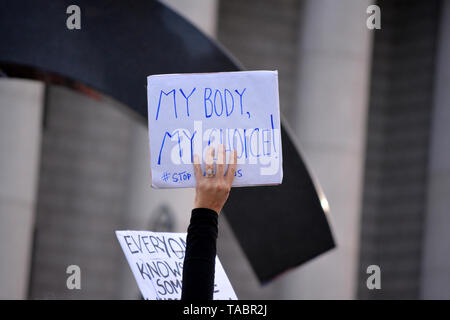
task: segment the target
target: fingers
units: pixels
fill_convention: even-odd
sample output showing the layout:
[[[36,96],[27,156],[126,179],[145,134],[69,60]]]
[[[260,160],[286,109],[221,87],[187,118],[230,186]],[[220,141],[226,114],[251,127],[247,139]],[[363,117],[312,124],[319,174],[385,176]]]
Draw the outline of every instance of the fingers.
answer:
[[[219,179],[223,179],[224,178],[225,162],[225,146],[222,144],[221,143],[218,147],[218,153],[216,165],[216,175]]]
[[[236,150],[233,150],[230,154],[230,159],[228,168],[225,179],[230,187],[231,187],[235,175],[237,163],[237,154]]]
[[[202,174],[200,160],[198,155],[196,154],[194,154],[194,164],[193,162],[194,167],[194,171],[196,180],[198,181],[202,178]]]
[[[237,154],[236,150],[232,150],[230,153],[229,163],[227,171],[225,175],[225,159],[226,155],[225,146],[221,144],[218,148],[218,151],[215,177],[218,177],[220,179],[224,177],[227,184],[231,187],[232,183],[234,179],[237,165]],[[208,147],[205,158],[205,174],[202,174],[201,163],[198,155],[194,153],[194,171],[197,182],[210,172],[214,175],[214,159],[215,149],[212,147]]]
[[[209,172],[211,174],[214,174],[214,151],[215,151],[213,147],[208,147],[207,152],[206,150],[205,167],[205,173],[208,177]]]

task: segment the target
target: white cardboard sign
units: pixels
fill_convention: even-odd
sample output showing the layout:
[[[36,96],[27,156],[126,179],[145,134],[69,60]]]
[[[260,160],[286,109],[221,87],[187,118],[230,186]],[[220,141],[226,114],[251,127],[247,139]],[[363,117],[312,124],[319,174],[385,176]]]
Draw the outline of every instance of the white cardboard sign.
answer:
[[[178,300],[181,298],[183,263],[185,254],[186,242],[186,233],[174,233],[142,231],[129,231],[116,231],[116,235],[132,271],[144,299],[149,300]],[[217,256],[216,257],[214,296],[214,300],[238,300],[235,293]]]
[[[280,184],[283,176],[278,85],[278,71],[244,71],[215,73],[154,75],[147,78],[149,139],[150,143],[152,186],[156,188],[195,187],[195,178],[192,162],[194,153],[199,155],[203,164],[208,145],[215,147],[219,144],[225,145],[227,160],[232,149],[237,151],[238,163],[233,186],[265,185]]]

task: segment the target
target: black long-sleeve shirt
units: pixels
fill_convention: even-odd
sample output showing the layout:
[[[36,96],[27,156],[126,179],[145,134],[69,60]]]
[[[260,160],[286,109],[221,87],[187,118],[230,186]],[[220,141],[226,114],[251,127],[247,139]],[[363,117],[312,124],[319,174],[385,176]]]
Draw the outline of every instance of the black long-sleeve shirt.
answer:
[[[186,244],[186,252],[183,267],[182,293],[181,300],[213,300],[215,266],[216,248],[216,244],[218,233],[218,215],[214,210],[203,208],[197,208],[192,210],[190,224],[188,228]]]

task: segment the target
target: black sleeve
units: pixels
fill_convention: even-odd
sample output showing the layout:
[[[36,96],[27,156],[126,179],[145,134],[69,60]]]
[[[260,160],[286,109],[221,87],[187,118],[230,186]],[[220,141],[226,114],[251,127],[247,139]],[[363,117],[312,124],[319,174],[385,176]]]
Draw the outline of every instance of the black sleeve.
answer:
[[[216,248],[216,244],[218,233],[218,214],[212,210],[204,208],[192,209],[190,224],[188,228],[186,244],[186,250],[183,267],[182,293],[181,300],[213,300]]]

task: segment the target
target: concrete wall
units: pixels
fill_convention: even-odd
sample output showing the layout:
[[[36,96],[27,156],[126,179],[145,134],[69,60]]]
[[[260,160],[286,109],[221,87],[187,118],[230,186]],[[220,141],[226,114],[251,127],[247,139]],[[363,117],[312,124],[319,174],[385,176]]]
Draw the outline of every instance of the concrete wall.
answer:
[[[126,214],[125,202],[127,198],[127,164],[130,158],[129,147],[131,139],[130,129],[133,125],[133,121],[109,105],[63,87],[48,86],[42,144],[42,150],[36,218],[35,239],[30,287],[30,298],[36,299],[101,298],[117,298],[118,284],[114,279],[123,264],[119,245],[115,238],[114,231],[121,226],[122,216]],[[81,269],[81,290],[69,290],[66,285],[66,268],[70,265],[78,265]]]
[[[187,1],[181,0],[161,0],[161,2],[168,6],[184,17],[198,28],[209,36],[214,38],[216,36],[217,22],[218,0],[191,0]]]
[[[431,123],[431,134],[428,173],[428,181],[427,202],[424,229],[423,257],[422,262],[420,297],[424,299],[450,299],[450,259],[449,255],[450,249],[450,234],[448,230],[450,223],[450,216],[449,212],[450,204],[450,115],[449,103],[450,99],[450,92],[447,87],[450,82],[450,64],[448,60],[450,53],[450,1],[443,1],[441,10],[440,27],[440,34],[438,42],[435,82],[434,101]]]
[[[296,91],[296,106],[290,122],[295,131],[307,164],[317,178],[327,198],[330,209],[329,219],[334,231],[337,249],[323,255],[285,276],[283,298],[292,299],[348,299],[355,298],[358,261],[359,224],[365,141],[368,85],[371,45],[371,33],[366,27],[366,8],[372,1],[356,1],[312,0],[303,2],[303,9],[299,31],[298,61]]]
[[[48,90],[41,162],[37,214],[30,294],[30,298],[49,299],[67,299],[71,298],[94,299],[135,299],[140,297],[135,281],[113,231],[122,229],[159,230],[181,232],[186,230],[193,199],[193,191],[188,189],[172,191],[164,190],[155,190],[150,187],[149,148],[145,121],[130,113],[125,106],[103,95],[97,100],[62,87],[50,86]],[[69,290],[66,286],[66,267],[73,264],[81,268],[81,290]],[[159,221],[161,214],[170,220],[169,224]]]
[[[245,1],[233,0],[219,2],[218,40],[249,70],[278,70],[279,74],[280,107],[283,114],[290,117],[291,111],[296,108],[296,86],[299,32],[299,24],[302,1],[292,0],[281,0],[277,1],[267,0],[249,0]]]
[[[38,176],[41,136],[41,118],[44,95],[44,85],[38,81],[1,79],[0,84],[0,257],[0,299],[22,299],[27,298],[28,282],[30,267],[34,218],[34,213],[36,202],[36,189]]]
[[[435,77],[435,62],[440,1],[431,0],[427,1],[380,0],[378,3],[382,9],[382,32],[375,31],[371,76],[370,101],[368,116],[368,130],[360,242],[360,259],[358,299],[417,299],[420,295],[420,270],[422,262],[422,247],[426,209],[427,174],[433,101],[433,81]],[[366,283],[368,277],[367,267],[371,265],[378,265],[381,270],[381,290],[369,290]]]

